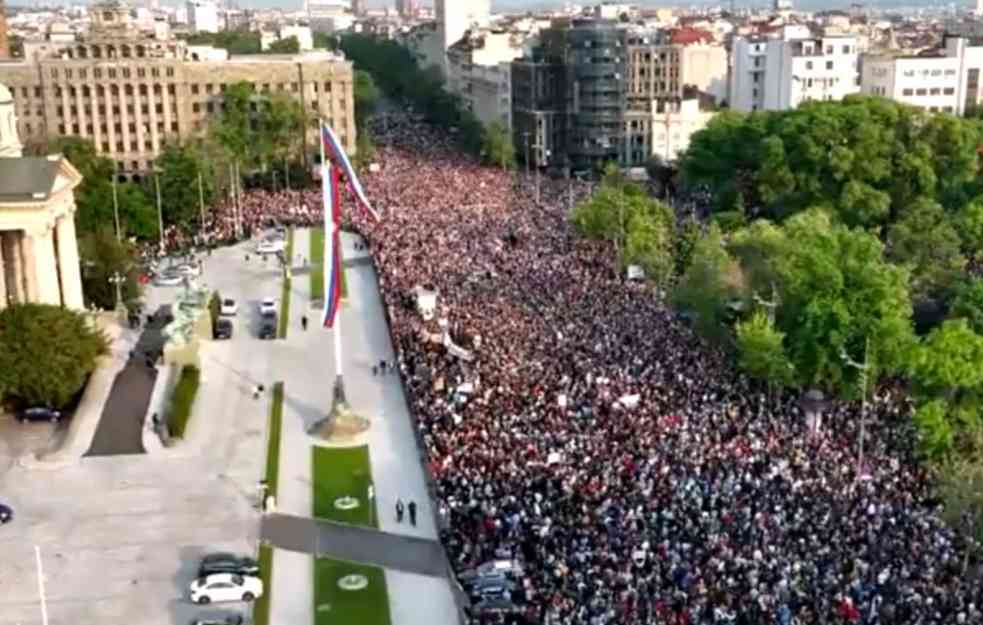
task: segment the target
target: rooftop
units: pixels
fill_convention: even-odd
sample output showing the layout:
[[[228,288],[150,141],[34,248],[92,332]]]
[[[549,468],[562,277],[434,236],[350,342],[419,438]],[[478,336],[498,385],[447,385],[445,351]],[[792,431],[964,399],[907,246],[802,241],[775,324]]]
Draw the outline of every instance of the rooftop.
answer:
[[[51,193],[60,170],[62,156],[47,157],[0,158],[0,202],[21,202],[42,201],[47,199]]]

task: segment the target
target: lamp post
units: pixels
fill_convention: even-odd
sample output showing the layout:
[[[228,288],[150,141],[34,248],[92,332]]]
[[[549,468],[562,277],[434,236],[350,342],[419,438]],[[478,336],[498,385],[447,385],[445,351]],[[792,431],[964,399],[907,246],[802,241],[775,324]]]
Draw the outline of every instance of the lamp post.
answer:
[[[122,285],[125,281],[125,277],[116,270],[108,279],[109,283],[114,285],[116,296],[116,306],[117,312],[123,308]]]
[[[847,353],[845,349],[841,348],[840,355],[845,364],[858,370],[860,375],[862,391],[862,400],[859,441],[857,479],[863,478],[864,462],[865,423],[867,408],[867,386],[868,382],[870,365],[869,360],[869,336],[865,341],[864,363],[855,362]]]
[[[165,248],[164,237],[164,232],[162,214],[162,207],[161,194],[159,180],[159,173],[155,168],[154,173],[154,178],[158,216],[159,242],[161,252],[163,252]]]

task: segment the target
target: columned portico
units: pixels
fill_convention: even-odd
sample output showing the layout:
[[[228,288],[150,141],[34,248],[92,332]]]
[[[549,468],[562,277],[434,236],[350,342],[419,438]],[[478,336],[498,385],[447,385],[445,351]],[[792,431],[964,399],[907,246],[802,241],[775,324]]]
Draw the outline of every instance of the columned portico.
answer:
[[[78,255],[76,233],[73,215],[58,219],[55,232],[56,236],[62,302],[65,307],[76,309],[82,309],[84,305],[81,283],[80,262]]]
[[[59,306],[63,304],[59,276],[59,260],[56,253],[53,228],[46,228],[39,231],[29,232],[25,238],[26,248],[32,250],[34,277],[36,284],[36,293],[35,302]]]

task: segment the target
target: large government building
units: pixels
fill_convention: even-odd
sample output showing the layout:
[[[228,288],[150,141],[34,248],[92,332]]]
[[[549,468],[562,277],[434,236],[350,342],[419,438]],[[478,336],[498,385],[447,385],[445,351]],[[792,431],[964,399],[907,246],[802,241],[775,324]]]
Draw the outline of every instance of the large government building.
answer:
[[[228,86],[243,81],[251,82],[259,93],[287,93],[300,100],[311,118],[323,118],[335,129],[349,154],[354,153],[356,142],[354,115],[352,64],[328,50],[294,55],[264,55],[228,56],[225,51],[207,46],[195,46],[174,38],[159,39],[135,29],[128,6],[115,2],[94,5],[90,33],[78,41],[26,41],[23,60],[0,60],[0,83],[6,84],[14,96],[21,139],[28,145],[73,135],[91,140],[98,151],[116,161],[121,172],[147,172],[165,143],[203,134],[211,117],[221,112],[221,95]],[[313,151],[317,137],[316,125],[311,126],[308,146]]]

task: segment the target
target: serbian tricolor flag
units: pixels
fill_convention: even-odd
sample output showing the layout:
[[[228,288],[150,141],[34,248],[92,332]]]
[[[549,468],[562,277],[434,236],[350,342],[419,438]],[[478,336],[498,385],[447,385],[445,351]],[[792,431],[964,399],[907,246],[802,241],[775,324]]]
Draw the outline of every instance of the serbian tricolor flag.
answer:
[[[352,192],[356,198],[358,205],[374,220],[379,221],[379,214],[370,205],[348,157],[332,128],[322,121],[321,128],[322,147],[324,155],[340,168]]]
[[[324,273],[324,289],[325,299],[322,324],[325,328],[333,328],[340,305],[342,271],[340,250],[341,213],[339,188],[340,180],[340,172],[336,166],[323,165],[322,176],[322,184],[324,199],[324,242],[325,246],[324,259],[326,265]]]

